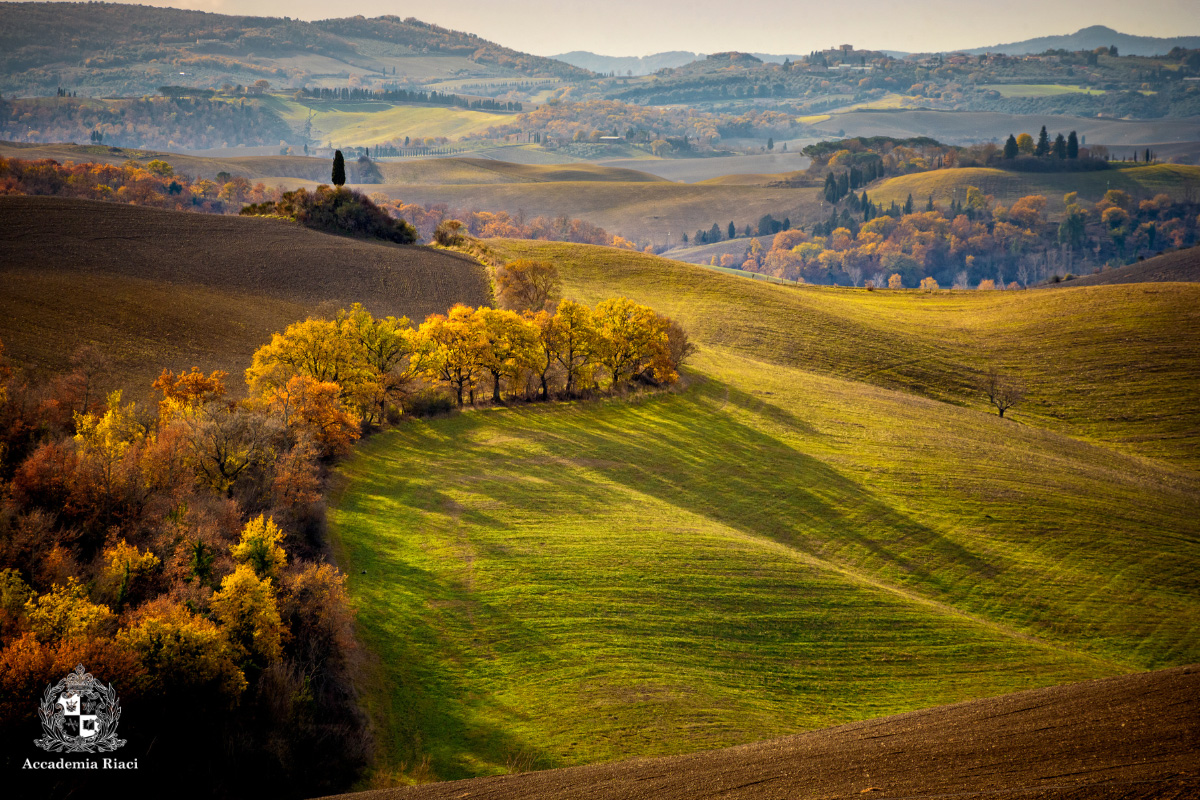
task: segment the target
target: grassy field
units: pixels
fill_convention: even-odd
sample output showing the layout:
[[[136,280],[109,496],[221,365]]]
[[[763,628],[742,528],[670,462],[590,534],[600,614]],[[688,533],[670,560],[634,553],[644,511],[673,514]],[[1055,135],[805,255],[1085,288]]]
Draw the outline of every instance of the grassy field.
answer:
[[[360,610],[360,631],[377,658],[367,696],[390,767],[410,771],[423,759],[442,778],[696,750],[1017,689],[1193,661],[1200,655],[1197,411],[1189,408],[1200,370],[1200,346],[1177,333],[1196,325],[1200,286],[1100,287],[1038,292],[922,294],[775,286],[647,256],[589,247],[508,242],[495,245],[502,255],[551,257],[563,271],[567,294],[585,301],[626,294],[681,319],[702,347],[686,387],[663,396],[481,411],[408,424],[368,441],[344,467],[331,514],[333,538]],[[991,362],[1037,386],[1028,405],[1004,421],[987,411],[969,384]]]
[[[1063,209],[1062,197],[1068,192],[1077,191],[1081,199],[1091,202],[1099,201],[1108,189],[1121,189],[1136,198],[1148,198],[1163,192],[1177,199],[1182,199],[1186,191],[1186,184],[1200,185],[1200,167],[1169,164],[1137,165],[1130,163],[1111,169],[1092,172],[1050,173],[1028,173],[986,168],[968,168],[933,171],[891,178],[869,190],[870,197],[877,202],[889,203],[893,200],[902,204],[910,192],[916,200],[924,201],[931,193],[937,202],[947,206],[957,190],[960,201],[965,197],[965,186],[975,186],[996,197],[997,202],[1008,204],[1024,195],[1039,194],[1046,196],[1051,212]]]
[[[994,90],[1004,97],[1040,97],[1057,96],[1067,94],[1081,94],[1095,95],[1104,94],[1104,90],[1097,90],[1084,87],[1058,84],[991,84],[989,85],[980,85],[980,89]]]
[[[336,146],[365,146],[401,140],[407,137],[445,137],[455,139],[467,134],[480,132],[509,118],[503,115],[454,107],[399,105],[380,102],[347,102],[301,101],[278,96],[263,99],[264,105],[274,110],[295,130],[301,130],[309,116],[310,109],[315,113],[312,119],[312,137],[322,143],[332,142]]]

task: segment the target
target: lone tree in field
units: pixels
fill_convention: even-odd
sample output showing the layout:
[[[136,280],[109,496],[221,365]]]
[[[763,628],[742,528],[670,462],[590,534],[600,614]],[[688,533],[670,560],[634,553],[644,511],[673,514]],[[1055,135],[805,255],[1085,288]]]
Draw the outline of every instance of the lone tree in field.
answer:
[[[1006,411],[1023,400],[1026,394],[1026,388],[1021,384],[1001,374],[994,369],[989,372],[984,381],[982,388],[990,403],[997,408],[1000,417],[1003,418]]]
[[[435,229],[433,237],[435,242],[439,245],[446,247],[458,246],[464,243],[466,227],[462,222],[456,219],[446,219],[439,223]]]
[[[561,296],[562,290],[561,278],[555,265],[546,261],[520,259],[499,267],[495,270],[496,298],[502,307],[516,311],[533,311],[552,310]]]
[[[340,150],[336,150],[334,156],[331,180],[334,185],[340,187],[344,185],[346,181],[345,163],[343,155]]]

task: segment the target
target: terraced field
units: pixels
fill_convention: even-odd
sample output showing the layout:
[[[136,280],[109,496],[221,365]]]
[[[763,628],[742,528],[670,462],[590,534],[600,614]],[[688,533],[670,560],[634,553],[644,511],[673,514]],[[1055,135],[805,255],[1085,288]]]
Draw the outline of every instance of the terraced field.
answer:
[[[384,775],[424,774],[447,778],[700,750],[1008,691],[1195,661],[1200,654],[1200,526],[1193,509],[1200,482],[1199,413],[1188,406],[1200,369],[1200,347],[1176,334],[1195,325],[1200,287],[1113,286],[1037,292],[919,294],[767,285],[661,259],[599,248],[508,241],[495,246],[503,257],[550,257],[564,273],[567,293],[586,302],[626,294],[680,319],[703,348],[683,389],[659,396],[471,412],[402,426],[365,444],[346,466],[331,515],[333,538],[361,609],[361,635],[377,656],[366,699],[383,733]],[[1003,420],[988,411],[973,383],[992,364],[1036,386],[1027,405]]]

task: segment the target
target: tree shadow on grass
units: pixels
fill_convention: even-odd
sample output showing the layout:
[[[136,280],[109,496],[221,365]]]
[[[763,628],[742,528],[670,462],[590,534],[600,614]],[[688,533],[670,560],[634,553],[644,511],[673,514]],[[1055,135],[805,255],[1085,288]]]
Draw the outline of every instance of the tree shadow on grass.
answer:
[[[839,568],[898,584],[914,582],[926,596],[952,598],[998,573],[995,565],[885,503],[869,489],[781,439],[737,420],[729,411],[743,411],[810,436],[819,434],[800,416],[732,386],[715,382],[682,395],[666,395],[638,403],[518,410],[502,414],[462,415],[447,427],[408,433],[385,453],[388,464],[437,462],[436,474],[409,477],[384,467],[360,470],[352,489],[370,515],[396,514],[397,524],[431,525],[439,547],[452,548],[460,524],[467,545],[480,555],[514,564],[507,539],[529,533],[527,521],[554,514],[604,519],[623,490],[634,504],[640,495],[709,519],[751,537],[762,537]],[[456,576],[422,569],[389,550],[386,530],[356,547],[368,548],[378,574],[369,596],[375,641],[369,642],[385,661],[388,685],[380,694],[387,706],[389,753],[431,753],[439,777],[456,778],[479,773],[480,761],[502,764],[515,753],[532,754],[541,767],[555,765],[553,757],[494,720],[522,719],[524,709],[503,707],[494,696],[476,697],[472,666],[496,652],[472,639],[471,629],[505,632],[500,655],[557,653],[557,641]],[[426,602],[418,617],[391,593],[397,590]],[[487,442],[482,458],[470,441]],[[517,531],[513,511],[527,525]],[[489,513],[502,506],[509,514]]]
[[[662,398],[622,414],[603,413],[598,420],[581,416],[577,425],[554,427],[559,432],[542,436],[551,449],[568,456],[572,453],[607,454],[614,466],[602,470],[605,478],[690,512],[700,514],[749,535],[766,537],[800,552],[866,573],[885,568],[895,579],[912,580],[939,592],[952,590],[938,575],[949,568],[961,577],[995,578],[997,566],[889,505],[867,487],[778,438],[749,426],[721,411],[725,404],[810,435],[816,435],[809,422],[758,397],[724,384],[716,384],[701,394]],[[638,416],[633,425],[628,414]]]

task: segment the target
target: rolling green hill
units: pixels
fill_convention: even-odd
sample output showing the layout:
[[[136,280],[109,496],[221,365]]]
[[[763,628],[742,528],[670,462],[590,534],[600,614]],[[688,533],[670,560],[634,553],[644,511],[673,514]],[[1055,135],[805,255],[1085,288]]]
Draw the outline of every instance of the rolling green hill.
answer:
[[[1195,327],[1200,287],[1180,284],[1093,287],[1053,291],[925,294],[767,285],[649,256],[591,247],[511,242],[494,246],[501,256],[552,258],[563,271],[567,294],[588,302],[627,294],[681,320],[703,348],[684,388],[658,396],[472,412],[408,424],[367,442],[346,465],[331,515],[333,539],[360,608],[360,633],[376,656],[366,695],[390,770],[411,773],[417,763],[443,778],[692,751],[1023,688],[1195,661],[1200,655],[1196,497],[1200,484],[1197,412],[1190,407],[1200,369],[1200,346],[1177,332]],[[991,364],[1030,382],[1031,400],[1003,420],[988,412],[973,384]]]
[[[331,143],[335,146],[371,146],[409,137],[445,137],[457,139],[467,134],[480,132],[505,120],[504,115],[453,107],[404,105],[379,102],[306,102],[279,96],[272,96],[264,100],[266,107],[272,109],[295,130],[302,130],[312,110],[312,138],[322,144]]]
[[[965,186],[975,186],[1005,205],[1025,195],[1038,194],[1046,196],[1051,211],[1061,211],[1063,195],[1073,191],[1078,192],[1081,199],[1091,202],[1099,201],[1108,189],[1121,189],[1136,198],[1148,198],[1163,192],[1177,200],[1184,198],[1189,182],[1193,188],[1200,184],[1200,167],[1169,164],[1136,165],[1131,163],[1112,169],[1088,172],[1046,173],[1027,173],[988,168],[969,168],[938,170],[890,178],[868,191],[876,202],[903,204],[909,192],[917,200],[923,200],[932,194],[936,202],[948,205],[957,189],[960,202],[965,196]]]

